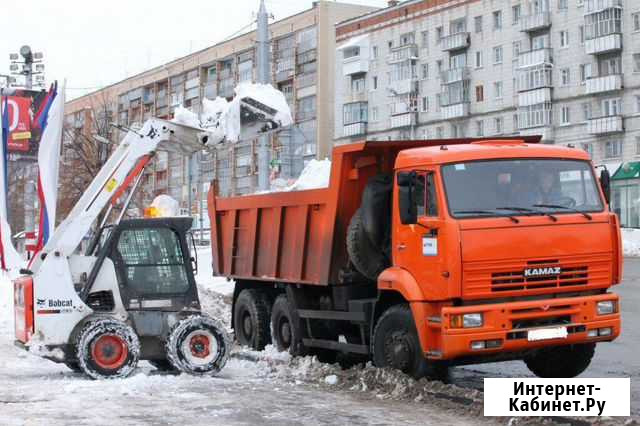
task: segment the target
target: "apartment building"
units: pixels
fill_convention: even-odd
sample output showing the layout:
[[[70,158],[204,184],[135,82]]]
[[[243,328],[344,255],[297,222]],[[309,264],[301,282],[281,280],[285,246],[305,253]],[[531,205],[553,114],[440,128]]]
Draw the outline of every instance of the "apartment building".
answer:
[[[295,178],[310,158],[323,158],[329,155],[332,147],[334,113],[335,23],[372,11],[372,7],[317,0],[310,9],[270,24],[272,51],[272,83],[284,93],[293,113],[295,125],[272,138],[271,177]],[[240,82],[256,80],[256,32],[249,32],[124,80],[98,91],[68,102],[65,107],[68,126],[87,132],[96,131],[87,127],[87,111],[101,111],[101,117],[115,121],[120,125],[132,127],[151,117],[172,118],[175,107],[182,105],[198,113],[203,98],[232,97],[234,87]],[[211,155],[199,154],[191,158],[165,153],[158,154],[152,169],[147,172],[141,185],[146,203],[158,194],[167,193],[179,200],[185,211],[197,214],[206,210],[206,195],[211,179],[217,179],[222,194],[240,194],[252,192],[257,186],[257,140],[220,147]],[[115,142],[123,135],[117,131],[106,135]],[[206,213],[199,216],[206,221]]]
[[[589,151],[596,164],[605,164],[614,176],[613,205],[625,226],[640,226],[640,177],[636,161],[640,161],[640,3],[636,0],[412,0],[390,3],[390,7],[337,23],[335,136],[339,143],[365,138],[372,139],[440,138],[542,135],[543,142],[569,145]]]

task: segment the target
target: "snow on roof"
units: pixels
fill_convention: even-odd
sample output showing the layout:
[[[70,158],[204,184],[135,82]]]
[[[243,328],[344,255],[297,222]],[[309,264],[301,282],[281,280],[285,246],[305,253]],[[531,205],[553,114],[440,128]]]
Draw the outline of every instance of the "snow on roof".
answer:
[[[366,41],[368,42],[369,36],[369,34],[364,34],[359,36],[353,37],[341,45],[337,47],[337,50],[343,50],[352,47],[361,46],[361,42]]]

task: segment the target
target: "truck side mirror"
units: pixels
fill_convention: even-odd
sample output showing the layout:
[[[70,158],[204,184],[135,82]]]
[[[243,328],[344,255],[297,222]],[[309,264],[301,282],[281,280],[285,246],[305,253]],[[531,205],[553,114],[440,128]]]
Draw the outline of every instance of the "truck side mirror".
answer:
[[[417,224],[417,210],[415,200],[415,188],[417,177],[417,173],[413,171],[411,172],[399,172],[397,175],[399,210],[400,220],[403,225]]]
[[[600,178],[600,184],[605,197],[607,203],[610,203],[611,193],[611,185],[610,178],[611,180],[610,174],[607,168],[606,167],[601,171]]]

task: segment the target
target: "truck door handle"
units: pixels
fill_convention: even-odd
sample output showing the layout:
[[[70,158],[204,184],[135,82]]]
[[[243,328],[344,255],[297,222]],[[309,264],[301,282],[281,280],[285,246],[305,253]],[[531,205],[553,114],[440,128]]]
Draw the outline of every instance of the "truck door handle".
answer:
[[[406,249],[406,245],[403,243],[401,243],[397,245],[397,249],[399,250],[403,250]]]

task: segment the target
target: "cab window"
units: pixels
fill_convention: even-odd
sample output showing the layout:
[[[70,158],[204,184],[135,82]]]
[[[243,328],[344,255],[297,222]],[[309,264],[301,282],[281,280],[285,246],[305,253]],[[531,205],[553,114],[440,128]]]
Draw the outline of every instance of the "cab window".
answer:
[[[438,216],[438,209],[435,185],[434,177],[434,173],[419,173],[417,176],[415,188],[415,198],[416,210],[418,217],[423,216],[427,216],[431,217]]]

